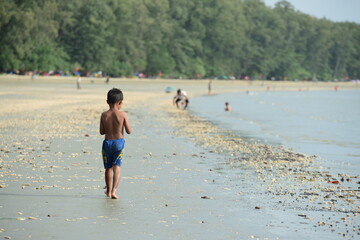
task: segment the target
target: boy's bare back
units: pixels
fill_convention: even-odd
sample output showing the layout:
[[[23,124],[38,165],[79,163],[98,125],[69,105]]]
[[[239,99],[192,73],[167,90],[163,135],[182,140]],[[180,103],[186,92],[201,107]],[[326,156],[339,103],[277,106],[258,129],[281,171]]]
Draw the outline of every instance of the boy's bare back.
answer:
[[[122,138],[124,138],[124,128],[129,135],[131,132],[129,121],[125,112],[122,112],[114,107],[110,106],[109,110],[102,113],[100,123],[100,133],[101,135],[105,135],[105,139],[108,140],[114,140]]]

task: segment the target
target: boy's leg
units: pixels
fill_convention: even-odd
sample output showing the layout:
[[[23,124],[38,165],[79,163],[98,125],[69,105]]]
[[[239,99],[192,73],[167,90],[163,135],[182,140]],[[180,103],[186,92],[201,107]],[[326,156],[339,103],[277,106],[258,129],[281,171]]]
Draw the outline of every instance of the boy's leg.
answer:
[[[113,187],[113,169],[111,168],[107,168],[105,171],[105,175],[106,189],[106,193],[105,193],[109,198],[111,195],[111,191]]]
[[[189,100],[187,98],[186,101],[185,105],[184,110],[186,109],[189,103]]]
[[[114,175],[113,176],[113,184],[111,193],[111,197],[115,199],[116,199],[120,198],[116,195],[116,190],[120,182],[121,171],[121,167],[117,165],[115,165],[112,167]]]

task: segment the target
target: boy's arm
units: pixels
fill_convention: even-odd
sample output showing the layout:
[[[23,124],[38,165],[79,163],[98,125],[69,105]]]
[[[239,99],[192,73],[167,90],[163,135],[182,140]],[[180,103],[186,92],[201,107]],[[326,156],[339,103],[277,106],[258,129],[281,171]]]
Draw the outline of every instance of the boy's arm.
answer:
[[[124,114],[124,127],[126,131],[127,134],[131,134],[132,130],[130,126],[130,123],[128,118],[125,112],[123,112]]]
[[[103,120],[102,122],[103,115],[101,115],[100,122],[100,126],[99,131],[101,135],[104,135],[105,134],[105,130],[103,124]]]

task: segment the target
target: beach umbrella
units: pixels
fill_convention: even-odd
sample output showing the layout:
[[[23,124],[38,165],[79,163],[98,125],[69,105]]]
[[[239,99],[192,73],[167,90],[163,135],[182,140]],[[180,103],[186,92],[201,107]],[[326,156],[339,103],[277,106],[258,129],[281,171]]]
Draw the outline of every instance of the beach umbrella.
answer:
[[[175,89],[173,87],[169,86],[167,88],[166,86],[165,93],[170,93]]]

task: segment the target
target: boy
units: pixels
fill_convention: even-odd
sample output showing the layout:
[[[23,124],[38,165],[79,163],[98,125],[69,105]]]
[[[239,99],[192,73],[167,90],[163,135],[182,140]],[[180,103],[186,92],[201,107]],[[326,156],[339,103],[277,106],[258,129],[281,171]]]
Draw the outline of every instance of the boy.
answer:
[[[225,111],[232,111],[232,109],[228,102],[226,102],[225,105]]]
[[[121,112],[120,109],[122,105],[123,95],[121,90],[114,88],[108,92],[107,97],[107,102],[109,106],[109,110],[102,113],[100,121],[100,134],[105,136],[105,140],[103,141],[102,150],[103,161],[105,170],[105,174],[106,190],[105,195],[114,199],[120,198],[116,195],[116,190],[119,184],[120,180],[120,173],[121,169],[123,152],[125,142],[124,137],[124,128],[127,134],[131,134],[131,129],[129,121],[127,116],[125,112]]]

